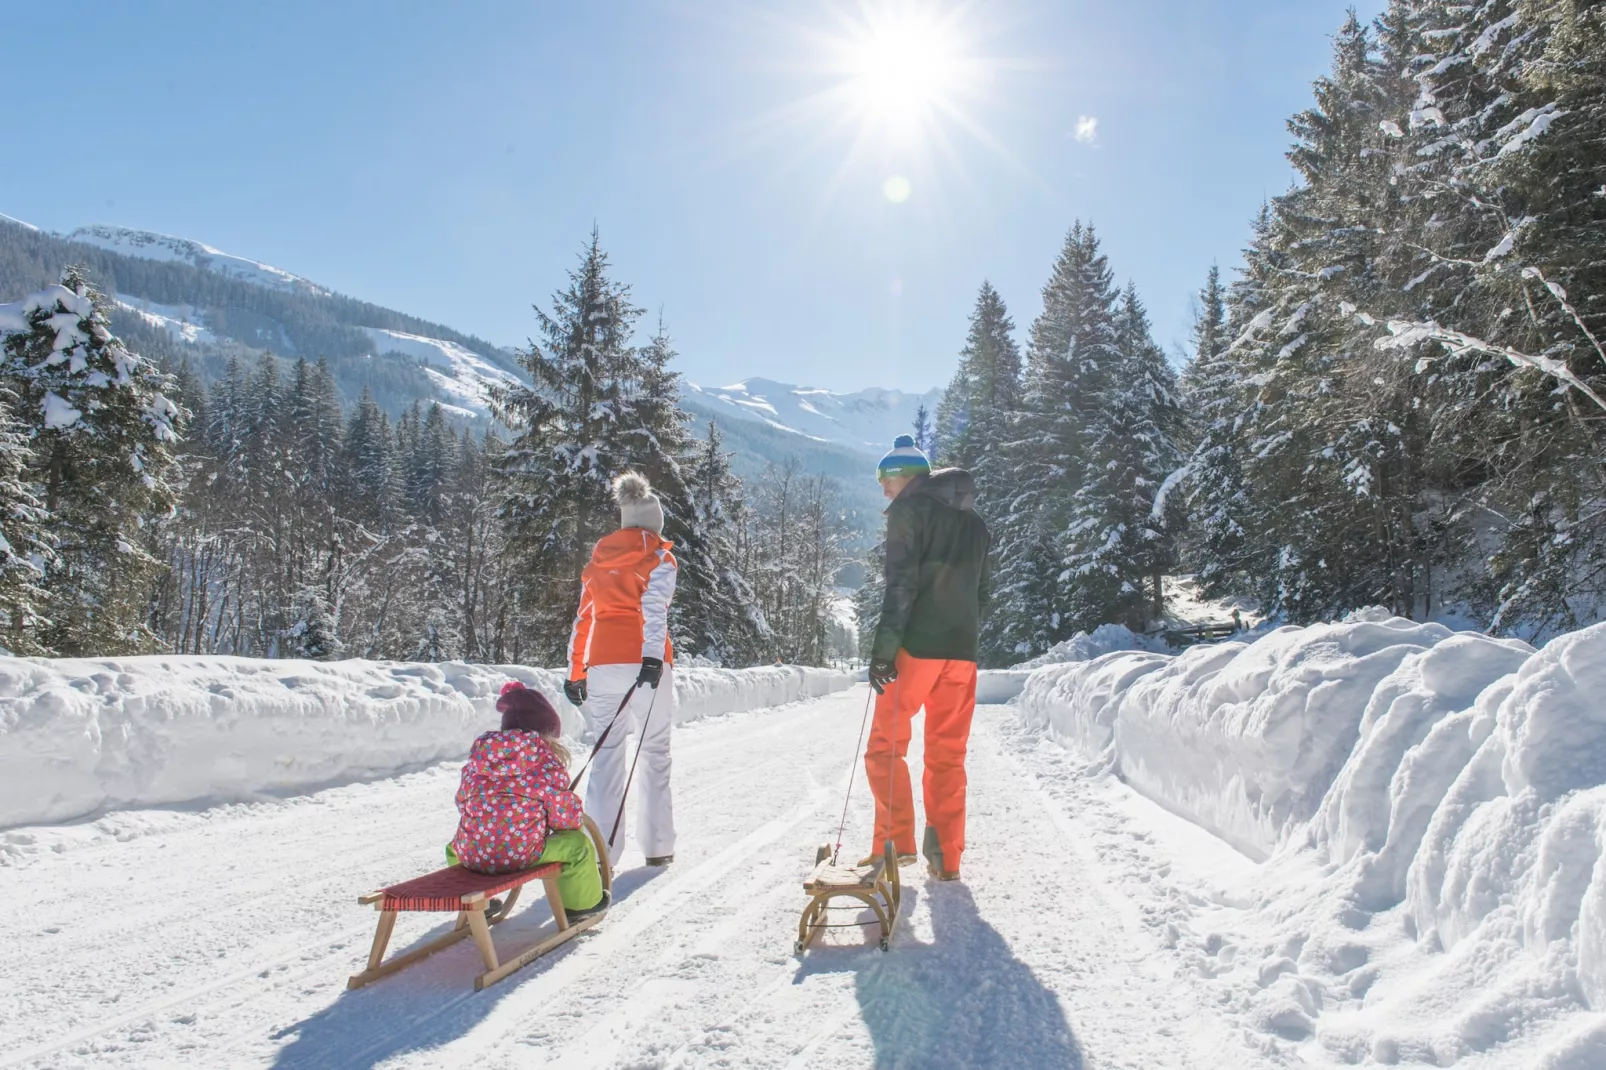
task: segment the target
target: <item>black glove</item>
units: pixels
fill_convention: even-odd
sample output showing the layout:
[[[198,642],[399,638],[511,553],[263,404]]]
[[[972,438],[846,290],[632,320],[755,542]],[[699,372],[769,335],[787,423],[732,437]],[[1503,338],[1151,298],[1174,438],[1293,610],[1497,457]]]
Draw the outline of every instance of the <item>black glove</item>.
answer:
[[[641,665],[641,669],[636,682],[637,687],[645,685],[656,689],[660,681],[663,669],[663,661],[657,658],[643,657]]]
[[[569,702],[576,707],[582,706],[587,699],[587,684],[585,678],[567,681],[563,686],[564,693]]]
[[[887,686],[897,680],[898,672],[894,662],[887,660],[877,660],[871,661],[868,674],[870,684],[877,694],[883,694]]]

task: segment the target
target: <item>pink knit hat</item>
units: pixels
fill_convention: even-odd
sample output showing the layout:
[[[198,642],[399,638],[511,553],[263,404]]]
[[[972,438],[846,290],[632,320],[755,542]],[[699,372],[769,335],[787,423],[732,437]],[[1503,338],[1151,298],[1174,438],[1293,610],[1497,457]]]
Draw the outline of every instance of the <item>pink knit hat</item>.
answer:
[[[514,729],[533,732],[545,736],[561,736],[561,719],[550,701],[543,694],[528,689],[519,681],[510,681],[502,689],[495,708],[502,714],[501,726],[502,730]]]

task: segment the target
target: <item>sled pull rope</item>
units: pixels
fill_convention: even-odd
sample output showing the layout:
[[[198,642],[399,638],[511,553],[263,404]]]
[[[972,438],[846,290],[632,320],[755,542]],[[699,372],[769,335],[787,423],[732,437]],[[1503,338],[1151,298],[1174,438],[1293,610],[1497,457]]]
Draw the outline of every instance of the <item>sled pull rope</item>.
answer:
[[[623,817],[634,775],[656,701],[656,686],[638,736],[638,741],[629,770],[617,813],[608,837],[608,848],[612,850]],[[626,702],[631,697],[627,693]],[[634,693],[634,687],[630,694]]]
[[[850,768],[850,778],[844,801],[844,805],[831,861],[832,866],[836,865],[840,853],[854,780],[864,739],[875,692],[871,687],[867,699],[864,714],[861,720],[861,729],[852,764]]]
[[[895,862],[897,853],[892,844],[893,837],[892,816],[894,802],[897,764],[895,754],[889,761],[887,792],[887,805],[888,819],[887,838],[883,842],[884,853]],[[893,721],[899,715],[901,692],[901,676],[893,681],[894,695],[891,712]],[[891,722],[887,726],[889,733],[895,733]],[[911,820],[913,818],[911,798]]]
[[[604,745],[615,724],[626,708],[635,692],[641,685],[639,679],[626,693],[617,710],[604,729],[579,772],[572,777],[569,787],[570,792],[574,791],[580,780]]]

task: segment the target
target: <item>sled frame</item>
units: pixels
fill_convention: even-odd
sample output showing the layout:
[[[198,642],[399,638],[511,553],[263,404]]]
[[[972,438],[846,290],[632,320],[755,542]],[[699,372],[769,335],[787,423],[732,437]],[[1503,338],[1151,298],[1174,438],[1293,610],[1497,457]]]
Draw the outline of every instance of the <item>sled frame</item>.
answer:
[[[879,947],[884,952],[890,950],[891,940],[901,909],[901,882],[897,856],[890,840],[884,842],[882,855],[869,867],[844,871],[830,866],[831,849],[829,845],[821,845],[816,852],[816,866],[803,888],[810,898],[800,917],[794,954],[804,955],[819,929],[833,927],[822,921],[833,899],[843,898],[855,900],[868,906],[875,914],[875,921],[856,924],[878,924],[880,929]],[[851,882],[840,877],[845,872],[852,872],[856,877]]]
[[[486,969],[475,978],[474,989],[479,992],[558,947],[600,922],[606,916],[606,909],[571,923],[563,906],[557,881],[557,877],[531,878],[526,884],[541,880],[557,931],[502,962],[491,938],[490,927],[509,917],[517,903],[523,884],[509,890],[501,910],[493,919],[485,917],[489,903],[483,891],[464,895],[454,927],[448,933],[387,961],[383,960],[398,914],[409,911],[384,910],[386,892],[381,890],[358,897],[359,905],[374,905],[380,916],[365,969],[347,979],[350,991],[398,971],[464,939],[472,938]],[[591,816],[585,816],[583,827],[596,846],[604,891],[611,895],[613,873],[605,840]]]

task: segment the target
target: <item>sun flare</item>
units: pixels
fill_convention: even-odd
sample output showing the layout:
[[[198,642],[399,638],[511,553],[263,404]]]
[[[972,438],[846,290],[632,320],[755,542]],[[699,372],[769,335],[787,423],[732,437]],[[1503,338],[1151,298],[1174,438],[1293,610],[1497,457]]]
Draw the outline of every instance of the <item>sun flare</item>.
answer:
[[[866,113],[888,124],[903,125],[920,121],[944,104],[945,99],[956,87],[961,66],[958,44],[948,26],[914,14],[886,15],[866,22],[845,45],[850,94]]]

